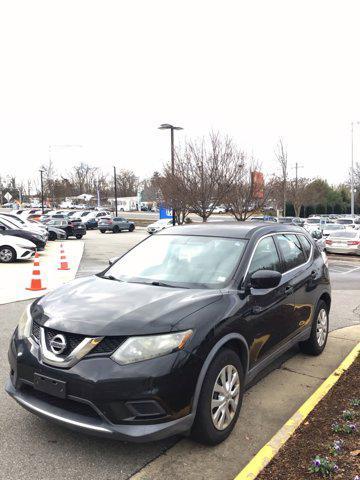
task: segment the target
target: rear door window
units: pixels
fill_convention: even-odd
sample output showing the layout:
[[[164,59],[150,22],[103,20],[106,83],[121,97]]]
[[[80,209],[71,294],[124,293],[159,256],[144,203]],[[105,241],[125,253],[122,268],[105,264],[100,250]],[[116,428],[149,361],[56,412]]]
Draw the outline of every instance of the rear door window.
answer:
[[[311,251],[311,244],[309,240],[303,235],[298,235],[298,239],[299,238],[303,248],[304,254],[306,258],[306,260],[310,257]]]
[[[262,239],[258,244],[255,249],[254,254],[250,263],[248,274],[251,275],[259,270],[267,270],[282,271],[281,263],[273,238],[270,236]]]
[[[305,255],[301,244],[299,239],[296,235],[292,234],[284,234],[276,236],[278,243],[285,265],[285,271],[288,271],[301,265],[306,261]]]

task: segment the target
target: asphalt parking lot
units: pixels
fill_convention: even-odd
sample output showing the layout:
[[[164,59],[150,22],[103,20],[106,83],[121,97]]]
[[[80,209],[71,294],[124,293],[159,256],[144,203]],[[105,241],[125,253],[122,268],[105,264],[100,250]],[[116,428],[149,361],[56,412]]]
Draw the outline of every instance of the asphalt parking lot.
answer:
[[[222,463],[233,461],[235,465],[227,466],[227,474],[222,478],[229,478],[237,472],[242,460],[256,453],[259,441],[271,437],[283,420],[288,418],[328,372],[314,375],[312,364],[308,362],[309,376],[299,372],[292,362],[300,357],[295,349],[273,366],[271,373],[248,391],[239,424],[228,441],[215,449],[200,446],[188,440],[172,439],[140,445],[92,437],[72,432],[30,414],[14,403],[1,388],[0,393],[0,453],[2,464],[0,479],[47,480],[51,477],[61,475],[62,479],[97,479],[116,480],[129,479],[150,462],[159,457],[178,465],[179,471],[177,475],[156,474],[141,476],[141,480],[163,478],[215,479],[222,475]],[[360,260],[350,258],[342,259],[331,255],[329,262],[334,291],[334,312],[331,329],[358,324],[360,316],[356,312],[360,304],[358,292],[360,288]],[[136,229],[134,233],[102,234],[92,230],[86,235],[84,253],[77,276],[93,274],[106,267],[109,258],[120,255],[147,236],[145,229]],[[2,321],[2,334],[0,338],[0,359],[1,363],[0,382],[4,385],[8,372],[6,353],[10,336],[24,307],[29,302],[15,302],[0,306],[0,317]],[[341,356],[348,350],[346,340],[342,347],[329,346],[329,353]],[[285,390],[292,382],[299,396],[288,395]],[[193,466],[188,458],[191,451],[199,462]],[[238,458],[233,458],[233,450],[236,446]],[[347,314],[343,315],[345,304]]]

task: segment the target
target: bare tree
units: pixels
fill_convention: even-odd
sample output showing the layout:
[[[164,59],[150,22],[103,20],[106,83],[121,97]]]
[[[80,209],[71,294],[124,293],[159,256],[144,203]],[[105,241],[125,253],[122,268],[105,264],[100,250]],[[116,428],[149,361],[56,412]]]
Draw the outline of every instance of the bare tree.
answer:
[[[158,195],[157,199],[158,203],[166,206],[173,207],[175,211],[175,217],[176,221],[179,225],[183,224],[190,210],[188,199],[188,194],[185,183],[182,177],[178,174],[176,169],[174,176],[170,165],[166,165],[162,176],[156,176],[154,180],[155,188],[157,187]]]
[[[272,197],[274,189],[272,179],[254,186],[255,173],[259,174],[260,168],[258,164],[252,159],[248,160],[246,156],[242,153],[242,162],[238,164],[232,184],[228,191],[226,202],[230,212],[234,215],[235,219],[239,221],[245,221],[256,212],[263,209]],[[258,178],[262,178],[262,176],[258,174]]]
[[[117,186],[118,196],[121,197],[136,196],[138,191],[139,183],[139,179],[132,170],[122,169],[117,173]]]
[[[236,160],[238,157],[238,153],[232,141],[229,137],[222,137],[217,133],[210,133],[208,141],[203,138],[201,141],[188,141],[185,145],[185,149],[176,151],[175,168],[175,174],[171,183],[174,189],[173,198],[177,195],[176,190],[183,192],[188,206],[192,211],[200,216],[205,223],[216,206],[222,204],[226,199],[227,193],[233,181],[236,167]]]
[[[302,177],[297,179],[292,180],[287,182],[287,193],[289,200],[292,204],[295,212],[295,216],[299,217],[300,215],[301,207],[308,204],[313,192],[310,187],[311,183],[311,180]]]
[[[288,166],[288,157],[287,150],[283,143],[283,140],[280,138],[277,145],[275,149],[275,155],[280,166],[281,170],[282,187],[283,199],[283,216],[287,215],[286,214],[286,196],[287,188]]]

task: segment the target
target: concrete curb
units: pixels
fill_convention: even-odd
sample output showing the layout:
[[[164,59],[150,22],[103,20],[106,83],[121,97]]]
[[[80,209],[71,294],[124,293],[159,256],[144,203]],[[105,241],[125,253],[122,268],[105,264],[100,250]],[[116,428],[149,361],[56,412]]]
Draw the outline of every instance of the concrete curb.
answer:
[[[254,457],[233,480],[254,480],[259,474],[274,457],[280,449],[287,441],[320,401],[336,383],[344,372],[350,367],[360,353],[360,341],[347,356],[339,366],[320,386],[283,426],[259,452]]]

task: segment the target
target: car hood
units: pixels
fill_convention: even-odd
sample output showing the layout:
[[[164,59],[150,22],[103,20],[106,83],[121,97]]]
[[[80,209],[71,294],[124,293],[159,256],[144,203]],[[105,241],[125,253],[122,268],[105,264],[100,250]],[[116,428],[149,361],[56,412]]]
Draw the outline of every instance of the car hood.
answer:
[[[137,335],[159,333],[165,333],[171,331],[179,321],[200,309],[220,299],[222,295],[219,290],[173,288],[115,281],[95,276],[75,280],[51,292],[32,305],[32,317],[41,325],[61,331],[92,336],[119,335]]]

